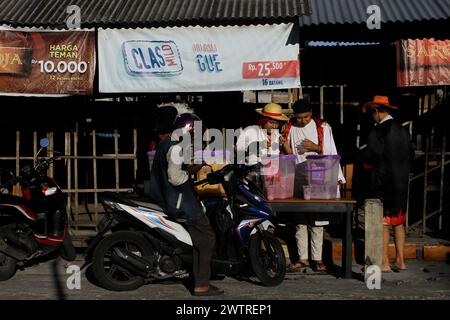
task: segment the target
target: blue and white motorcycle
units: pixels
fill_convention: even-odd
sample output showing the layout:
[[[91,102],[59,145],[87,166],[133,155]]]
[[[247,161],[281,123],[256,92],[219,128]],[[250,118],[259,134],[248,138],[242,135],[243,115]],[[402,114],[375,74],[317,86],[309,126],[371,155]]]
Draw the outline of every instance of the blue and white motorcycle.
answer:
[[[134,290],[146,283],[161,279],[186,277],[192,261],[192,242],[189,234],[183,225],[167,216],[158,205],[137,200],[130,197],[108,192],[102,198],[102,202],[107,212],[97,227],[99,232],[92,240],[86,252],[86,265],[92,263],[93,274],[99,285],[107,289],[117,291]],[[202,200],[202,204],[216,234],[216,250],[212,260],[212,275],[244,277],[256,276],[265,286],[277,286],[285,279],[286,259],[280,242],[273,234],[273,226],[270,220],[274,215],[265,197],[255,184],[245,178],[252,168],[241,165],[228,165],[220,170],[209,174],[205,180],[200,181],[195,184],[222,184],[227,195],[227,199]]]

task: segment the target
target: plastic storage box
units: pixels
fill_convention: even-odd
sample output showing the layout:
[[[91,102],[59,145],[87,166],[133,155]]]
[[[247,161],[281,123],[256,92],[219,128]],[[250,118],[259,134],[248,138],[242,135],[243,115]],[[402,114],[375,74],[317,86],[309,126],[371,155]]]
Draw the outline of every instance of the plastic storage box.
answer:
[[[339,163],[340,157],[339,155],[311,155],[307,157],[307,163],[308,179],[309,185],[337,185],[339,168],[340,162]]]
[[[307,165],[308,179],[310,190],[310,199],[336,199],[338,194],[338,189],[337,185],[340,161],[340,155],[312,155],[307,157]]]
[[[338,188],[337,184],[331,185],[333,184],[325,184],[323,185],[309,185],[310,187],[310,199],[336,199],[337,197],[337,192]]]
[[[292,198],[294,194],[295,171],[296,155],[281,155],[274,159],[270,160],[262,172],[267,196],[268,200]]]

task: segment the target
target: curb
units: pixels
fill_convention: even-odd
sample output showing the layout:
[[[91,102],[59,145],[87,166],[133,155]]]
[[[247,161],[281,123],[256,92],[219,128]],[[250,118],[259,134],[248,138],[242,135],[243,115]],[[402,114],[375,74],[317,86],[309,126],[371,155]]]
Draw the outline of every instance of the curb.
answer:
[[[440,245],[424,245],[423,248],[423,259],[429,261],[445,261],[449,262],[450,260],[450,245],[442,244],[438,244]]]
[[[419,245],[415,243],[405,243],[405,259],[432,261],[445,261],[450,262],[450,245],[445,244],[431,245],[423,244],[425,245]],[[336,242],[324,239],[324,255],[331,256],[334,261],[340,261],[342,252],[342,242]],[[395,259],[396,253],[394,243],[390,243],[388,249],[389,259]],[[364,247],[356,244],[356,253],[358,256],[363,256]],[[289,258],[288,246],[284,244],[282,246],[286,257]],[[355,260],[355,243],[352,246],[352,256]],[[326,247],[332,248],[332,252],[327,252]],[[326,242],[330,242],[327,245]]]

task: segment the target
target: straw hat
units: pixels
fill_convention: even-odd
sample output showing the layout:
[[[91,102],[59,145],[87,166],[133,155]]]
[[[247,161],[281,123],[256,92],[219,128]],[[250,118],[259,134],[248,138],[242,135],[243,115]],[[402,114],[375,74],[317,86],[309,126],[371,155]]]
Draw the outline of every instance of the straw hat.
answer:
[[[254,110],[262,115],[262,116],[281,121],[287,121],[290,119],[282,113],[282,108],[279,104],[273,103],[269,103],[264,106],[264,108],[259,108]]]
[[[372,110],[374,108],[381,105],[382,106],[387,107],[393,110],[397,109],[398,108],[389,104],[389,101],[387,96],[384,96],[376,95],[373,100],[365,104],[364,105],[362,110],[365,113]]]

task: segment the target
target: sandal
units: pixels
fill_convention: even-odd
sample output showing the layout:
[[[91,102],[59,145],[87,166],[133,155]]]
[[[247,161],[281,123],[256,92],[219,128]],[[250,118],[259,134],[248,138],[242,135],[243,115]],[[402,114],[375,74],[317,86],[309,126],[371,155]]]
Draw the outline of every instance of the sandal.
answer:
[[[315,261],[315,271],[326,271],[326,267],[322,261]]]
[[[405,268],[401,268],[396,265],[398,264],[393,264],[392,266],[391,264],[391,269],[394,269],[400,271],[405,271],[409,269]]]
[[[392,268],[390,266],[386,267],[383,267],[382,265],[381,270],[383,273],[389,273],[393,272]]]
[[[307,263],[301,262],[303,261],[297,261],[299,262],[292,263],[287,266],[288,270],[293,271],[300,270],[300,269],[309,267],[309,264]]]

